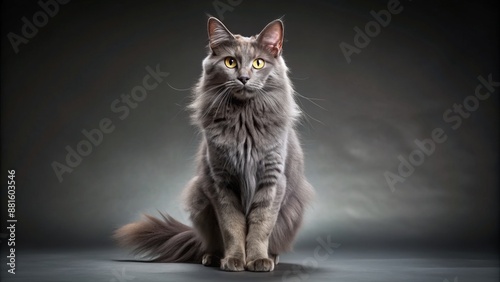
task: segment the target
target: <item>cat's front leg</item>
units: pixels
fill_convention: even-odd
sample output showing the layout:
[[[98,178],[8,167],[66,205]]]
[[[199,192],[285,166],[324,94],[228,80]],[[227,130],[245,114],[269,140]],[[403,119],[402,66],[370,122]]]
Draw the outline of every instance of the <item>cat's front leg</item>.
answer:
[[[214,207],[216,211],[224,246],[224,258],[221,259],[220,266],[222,270],[229,271],[241,271],[245,270],[245,244],[246,224],[245,217],[242,211],[240,202],[233,191],[224,183],[218,183],[216,186],[217,194],[214,198]]]
[[[267,170],[260,182],[247,218],[248,231],[246,239],[246,266],[248,271],[273,271],[275,264],[275,257],[269,257],[269,237],[273,229],[276,222],[279,209],[284,194],[286,183],[286,177],[282,174],[281,169],[282,165],[278,164],[274,165],[272,170]]]

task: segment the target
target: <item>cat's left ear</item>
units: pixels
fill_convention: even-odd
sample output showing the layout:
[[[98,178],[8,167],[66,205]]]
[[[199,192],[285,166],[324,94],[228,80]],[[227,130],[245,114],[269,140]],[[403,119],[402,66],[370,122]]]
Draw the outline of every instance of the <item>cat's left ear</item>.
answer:
[[[282,49],[284,33],[284,29],[283,22],[279,19],[277,19],[268,24],[258,35],[257,40],[265,49],[269,50],[274,57],[278,57],[281,53]]]

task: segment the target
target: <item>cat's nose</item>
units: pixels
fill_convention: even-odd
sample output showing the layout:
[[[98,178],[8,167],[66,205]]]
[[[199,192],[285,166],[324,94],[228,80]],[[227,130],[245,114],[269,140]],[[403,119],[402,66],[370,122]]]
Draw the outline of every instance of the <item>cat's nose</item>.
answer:
[[[239,80],[244,84],[246,84],[250,78],[247,76],[242,76],[238,77],[238,79]]]

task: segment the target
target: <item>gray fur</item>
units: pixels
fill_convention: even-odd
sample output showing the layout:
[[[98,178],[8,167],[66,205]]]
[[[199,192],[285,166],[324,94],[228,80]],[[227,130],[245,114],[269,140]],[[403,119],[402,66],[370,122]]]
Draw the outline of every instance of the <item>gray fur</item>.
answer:
[[[286,65],[281,55],[283,39],[283,23],[279,20],[273,21],[258,35],[250,38],[232,34],[221,22],[214,18],[210,18],[208,24],[210,52],[203,62],[203,73],[194,90],[194,98],[190,106],[193,122],[201,130],[202,138],[197,158],[197,173],[187,186],[184,193],[187,210],[194,225],[194,230],[166,216],[163,222],[150,217],[145,221],[129,224],[117,231],[116,236],[123,244],[134,247],[138,252],[145,251],[161,261],[200,261],[205,265],[219,265],[223,270],[232,271],[272,271],[280,253],[290,250],[294,238],[302,222],[304,208],[313,195],[313,189],[305,178],[303,170],[303,155],[294,126],[300,112],[294,99],[294,93]],[[226,57],[235,58],[238,67],[230,68],[223,63]],[[266,62],[262,69],[252,68],[252,61],[259,58]]]

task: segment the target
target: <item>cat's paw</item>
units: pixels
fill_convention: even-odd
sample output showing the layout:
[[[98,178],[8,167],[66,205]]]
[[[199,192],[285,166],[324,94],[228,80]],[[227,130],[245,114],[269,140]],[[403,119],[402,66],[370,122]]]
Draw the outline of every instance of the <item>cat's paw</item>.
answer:
[[[221,262],[220,257],[217,256],[209,253],[207,253],[203,255],[202,260],[202,264],[205,266],[220,266]]]
[[[274,262],[272,259],[266,258],[261,258],[263,259],[259,259],[253,260],[248,262],[246,266],[247,270],[257,272],[266,272],[273,271],[274,269]]]
[[[245,269],[245,264],[243,260],[233,257],[225,257],[219,262],[221,263],[220,268],[225,271],[244,271]]]

